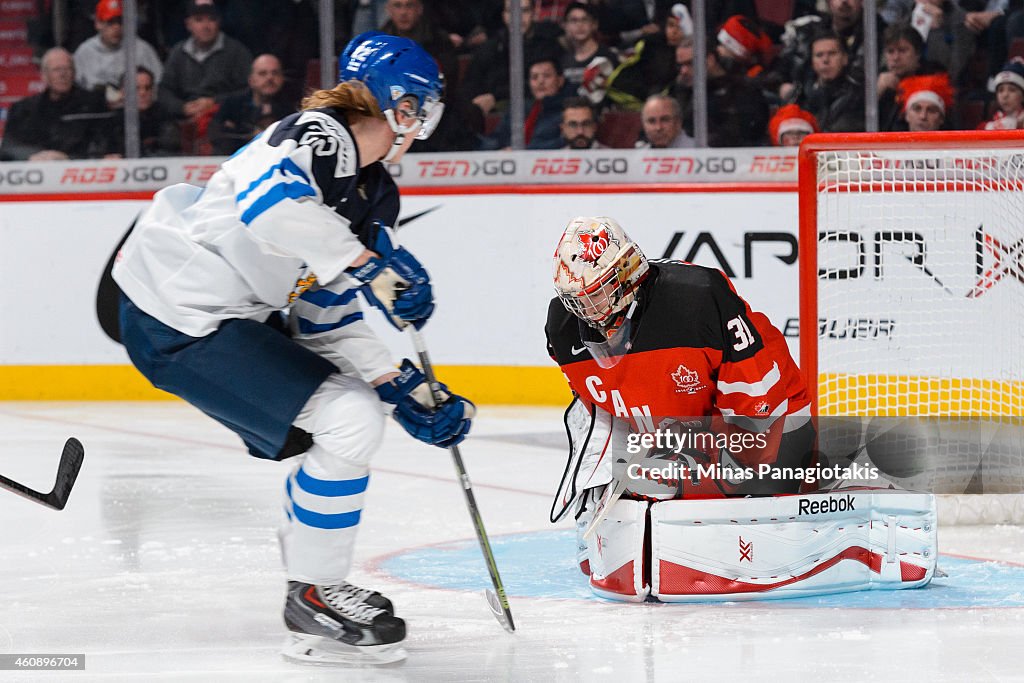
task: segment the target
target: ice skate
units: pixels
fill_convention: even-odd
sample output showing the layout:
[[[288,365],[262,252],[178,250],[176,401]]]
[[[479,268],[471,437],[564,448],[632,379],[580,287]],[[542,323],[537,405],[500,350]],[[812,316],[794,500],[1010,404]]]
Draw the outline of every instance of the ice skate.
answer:
[[[284,613],[285,623],[291,632],[281,653],[287,659],[312,664],[386,664],[404,659],[406,654],[400,643],[405,637],[405,621],[393,615],[393,608],[389,600],[378,593],[343,582],[336,585],[322,586],[290,581]]]
[[[373,607],[381,609],[385,611],[389,614],[394,615],[394,609],[391,601],[380,593],[373,590],[359,587],[344,581],[335,586],[336,589],[343,591],[356,596],[362,601]]]

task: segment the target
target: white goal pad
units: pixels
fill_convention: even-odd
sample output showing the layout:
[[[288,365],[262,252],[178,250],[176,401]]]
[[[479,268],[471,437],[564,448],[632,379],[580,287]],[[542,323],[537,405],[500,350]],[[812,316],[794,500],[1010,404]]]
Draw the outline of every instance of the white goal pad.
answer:
[[[585,542],[590,574],[590,585],[595,594],[614,600],[632,602],[643,602],[649,594],[649,587],[644,576],[644,545],[648,502],[619,499],[610,509],[605,517],[597,526],[594,534]]]
[[[671,501],[651,505],[651,594],[665,602],[742,600],[794,597],[863,590],[916,588],[927,584],[934,575],[936,556],[936,517],[934,495],[858,489],[838,492],[765,498]]]

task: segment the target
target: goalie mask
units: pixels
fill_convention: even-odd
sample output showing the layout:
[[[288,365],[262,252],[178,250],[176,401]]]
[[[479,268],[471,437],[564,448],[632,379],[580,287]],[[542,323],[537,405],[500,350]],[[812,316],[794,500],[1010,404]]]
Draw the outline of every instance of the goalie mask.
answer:
[[[557,246],[554,258],[554,283],[557,295],[566,309],[592,327],[602,331],[609,338],[617,328],[616,323],[626,316],[619,316],[635,301],[637,289],[648,273],[649,267],[645,256],[614,219],[606,217],[577,217],[570,221]]]
[[[417,43],[410,39],[390,35],[377,31],[368,31],[351,40],[339,58],[339,82],[358,80],[364,83],[376,99],[396,138],[395,145],[384,161],[390,160],[404,142],[406,135],[415,135],[416,140],[426,140],[432,133],[443,115],[444,105],[441,101],[444,79],[434,59]],[[413,121],[404,125],[398,123],[396,112],[400,112]]]

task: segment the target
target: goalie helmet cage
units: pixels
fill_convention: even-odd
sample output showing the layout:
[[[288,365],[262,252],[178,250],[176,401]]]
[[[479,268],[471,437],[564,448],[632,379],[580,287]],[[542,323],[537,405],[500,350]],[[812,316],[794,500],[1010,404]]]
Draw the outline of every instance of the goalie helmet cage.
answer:
[[[800,360],[821,425],[829,416],[888,417],[932,416],[938,421],[915,421],[925,429],[960,430],[960,438],[944,439],[945,452],[927,451],[928,473],[899,482],[910,488],[927,488],[940,494],[939,511],[943,523],[1024,523],[1024,361],[1024,131],[820,134],[806,137],[799,150],[800,276]]]

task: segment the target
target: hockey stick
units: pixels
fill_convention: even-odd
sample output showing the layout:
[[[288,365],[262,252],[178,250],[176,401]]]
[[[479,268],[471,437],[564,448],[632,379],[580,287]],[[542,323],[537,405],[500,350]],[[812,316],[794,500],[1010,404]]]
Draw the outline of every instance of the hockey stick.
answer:
[[[483,522],[475,498],[470,480],[464,466],[458,446],[450,446],[450,451],[460,483],[461,482],[467,505],[490,576],[493,588],[484,590],[487,602],[496,619],[508,632],[514,632],[515,627],[508,599],[503,586]],[[410,324],[408,328],[423,372],[432,390],[432,395],[435,403],[440,401],[440,387],[433,370],[422,335]]]
[[[627,476],[623,476],[615,481],[613,486],[606,486],[601,498],[597,502],[594,515],[582,535],[585,540],[590,538],[607,515],[611,508],[625,492]],[[629,471],[630,467],[635,464],[639,464],[651,449],[645,448],[637,452],[625,465],[623,474]]]
[[[17,482],[0,475],[0,487],[13,492],[24,497],[57,510],[63,510],[81,468],[84,457],[84,449],[80,441],[73,437],[67,440],[63,449],[53,489],[48,493],[40,493]]]

